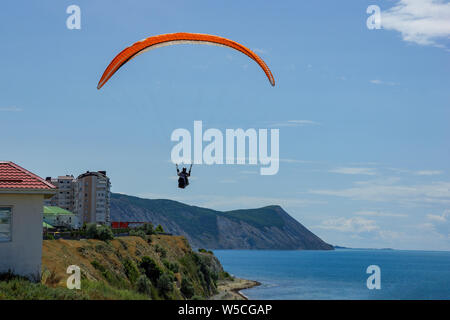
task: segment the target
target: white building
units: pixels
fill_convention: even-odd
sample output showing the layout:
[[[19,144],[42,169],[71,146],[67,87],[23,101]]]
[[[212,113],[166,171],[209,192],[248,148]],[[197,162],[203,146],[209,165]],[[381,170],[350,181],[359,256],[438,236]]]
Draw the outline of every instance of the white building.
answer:
[[[43,227],[43,205],[44,199],[52,197],[55,193],[56,189],[53,185],[34,174],[11,162],[2,162],[0,164],[0,272],[4,272],[11,271],[15,274],[32,277],[39,277],[41,270],[42,249]]]

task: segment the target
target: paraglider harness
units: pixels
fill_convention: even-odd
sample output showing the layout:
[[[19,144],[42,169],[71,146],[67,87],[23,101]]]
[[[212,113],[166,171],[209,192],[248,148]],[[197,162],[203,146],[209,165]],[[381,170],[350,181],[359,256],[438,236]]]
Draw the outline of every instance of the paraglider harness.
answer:
[[[177,174],[179,176],[178,183],[178,187],[183,189],[190,184],[189,183],[188,177],[190,176],[192,167],[192,163],[188,172],[186,172],[186,168],[182,168],[184,169],[180,172],[179,167],[178,169],[178,164],[176,164]]]

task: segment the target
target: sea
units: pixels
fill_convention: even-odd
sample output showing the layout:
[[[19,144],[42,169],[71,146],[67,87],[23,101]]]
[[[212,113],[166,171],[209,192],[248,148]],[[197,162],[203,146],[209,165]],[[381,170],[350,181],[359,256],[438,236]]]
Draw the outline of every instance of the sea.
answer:
[[[214,252],[221,262],[225,270],[236,277],[258,281],[262,285],[240,292],[250,299],[270,299],[295,300],[299,299],[314,300],[333,300],[337,299],[352,300],[369,300],[373,299],[390,300],[406,299],[410,300],[423,299],[450,299],[450,251],[424,251],[353,249],[337,249],[332,251],[314,251],[230,250],[215,250]],[[371,268],[367,274],[368,266],[377,266]]]

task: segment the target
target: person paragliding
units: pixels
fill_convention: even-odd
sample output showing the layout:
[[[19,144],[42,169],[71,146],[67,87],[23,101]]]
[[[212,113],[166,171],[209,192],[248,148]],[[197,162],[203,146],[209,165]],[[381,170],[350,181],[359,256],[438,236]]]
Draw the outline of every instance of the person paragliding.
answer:
[[[189,171],[187,171],[186,167],[183,167],[181,171],[181,173],[179,169],[178,164],[176,164],[177,175],[179,176],[178,183],[178,187],[183,189],[190,184],[189,183],[188,177],[190,177],[192,168],[192,163],[190,166]]]

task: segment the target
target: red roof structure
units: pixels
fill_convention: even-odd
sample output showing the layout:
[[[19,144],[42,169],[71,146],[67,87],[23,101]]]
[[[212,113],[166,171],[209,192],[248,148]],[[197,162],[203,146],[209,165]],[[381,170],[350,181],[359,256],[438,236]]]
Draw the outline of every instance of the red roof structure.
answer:
[[[12,162],[8,161],[0,161],[0,191],[11,191],[15,190],[24,191],[44,191],[43,193],[47,193],[46,191],[50,191],[49,193],[53,193],[57,190],[55,186],[36,175]]]

